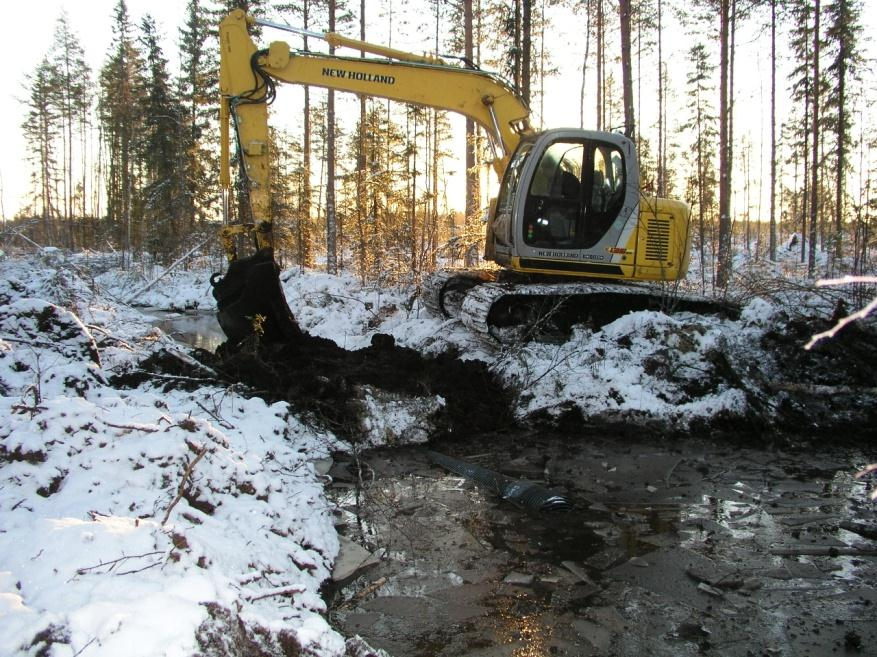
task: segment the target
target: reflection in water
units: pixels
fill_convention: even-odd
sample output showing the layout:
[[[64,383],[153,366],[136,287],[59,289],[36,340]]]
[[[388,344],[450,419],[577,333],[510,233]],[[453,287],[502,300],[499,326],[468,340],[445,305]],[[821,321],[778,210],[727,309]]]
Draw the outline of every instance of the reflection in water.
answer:
[[[332,622],[343,632],[354,632],[399,657],[550,657],[556,653],[670,657],[706,652],[731,656],[754,654],[830,654],[833,647],[871,638],[862,628],[874,626],[873,562],[858,556],[778,556],[771,548],[870,544],[854,530],[873,517],[864,484],[851,477],[856,468],[845,462],[869,462],[877,458],[806,452],[788,453],[711,443],[703,438],[675,443],[664,452],[652,444],[574,441],[528,435],[491,436],[463,449],[449,440],[437,448],[458,451],[462,459],[486,461],[496,472],[532,470],[538,474],[547,461],[552,480],[541,483],[563,490],[574,508],[561,515],[530,513],[430,464],[423,448],[397,448],[364,455],[373,469],[367,479],[350,475],[346,483],[335,465],[334,502],[346,510],[354,507],[353,485],[361,486],[359,513],[346,524],[362,523],[364,546],[382,556],[379,566],[343,588],[331,609]],[[381,588],[357,598],[377,581]]]
[[[183,313],[154,312],[158,320],[155,324],[159,329],[176,340],[192,347],[213,351],[226,339],[213,312]]]
[[[553,622],[546,622],[545,615],[532,608],[538,603],[524,593],[514,596],[502,596],[497,599],[497,614],[494,618],[498,642],[502,645],[518,644],[512,652],[513,657],[549,657],[548,645],[553,633]]]

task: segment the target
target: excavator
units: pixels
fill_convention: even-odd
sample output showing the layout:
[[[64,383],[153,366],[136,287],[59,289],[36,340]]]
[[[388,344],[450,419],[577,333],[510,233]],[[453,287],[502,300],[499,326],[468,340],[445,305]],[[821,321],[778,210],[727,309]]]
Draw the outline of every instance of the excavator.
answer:
[[[492,165],[501,182],[496,198],[491,200],[485,238],[485,260],[495,263],[491,268],[437,272],[423,284],[423,304],[446,317],[458,317],[471,330],[503,341],[539,327],[549,332],[565,331],[578,322],[602,324],[632,310],[662,307],[708,313],[723,312],[724,305],[706,298],[667,293],[668,284],[685,278],[691,243],[689,206],[679,201],[642,195],[635,144],[625,136],[610,132],[566,128],[537,131],[531,126],[529,110],[510,85],[494,74],[473,67],[448,64],[436,56],[414,54],[330,33],[311,32],[255,18],[238,9],[231,12],[220,24],[220,69],[221,183],[226,200],[231,186],[230,139],[234,140],[240,173],[252,220],[224,226],[220,234],[230,262],[226,274],[212,279],[219,323],[232,344],[254,333],[267,342],[291,341],[301,335],[280,287],[279,268],[273,257],[273,228],[269,199],[270,154],[268,111],[279,83],[310,85],[456,112],[476,121],[490,138],[493,149]],[[335,47],[361,52],[356,58],[294,49],[283,41],[274,41],[265,49],[255,45],[249,29],[256,24],[322,39]],[[243,236],[253,240],[253,254],[240,257],[237,246]]]

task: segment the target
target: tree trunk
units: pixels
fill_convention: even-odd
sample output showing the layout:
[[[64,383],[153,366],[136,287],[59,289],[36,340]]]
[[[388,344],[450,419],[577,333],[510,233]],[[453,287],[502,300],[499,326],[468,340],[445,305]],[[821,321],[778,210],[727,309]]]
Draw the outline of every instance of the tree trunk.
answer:
[[[580,128],[584,128],[584,114],[586,87],[586,75],[590,48],[591,30],[592,26],[591,22],[592,18],[591,5],[589,1],[586,5],[586,19],[585,42],[585,50],[582,62],[581,73],[580,106]]]
[[[662,43],[663,35],[662,27],[663,7],[662,0],[658,0],[657,9],[657,36],[658,58],[658,138],[657,161],[657,196],[664,197],[667,193],[665,162],[666,162],[665,154],[666,144],[664,118],[664,109],[665,97],[664,90],[663,47]]]
[[[328,93],[326,123],[327,121],[327,150],[326,167],[327,171],[326,188],[326,239],[327,243],[326,266],[327,272],[331,274],[338,274],[336,243],[337,225],[335,198],[335,114],[334,91],[329,88]],[[335,32],[336,6],[335,0],[329,0],[328,6],[329,10],[329,32]],[[334,54],[334,47],[330,46],[329,50],[330,54]]]
[[[467,117],[465,124],[466,133],[465,154],[465,209],[464,226],[474,225],[479,211],[480,199],[480,188],[479,171],[477,167],[476,155],[477,135],[475,122]],[[473,22],[473,0],[464,0],[464,54],[468,63],[475,64],[474,53]]]
[[[726,288],[730,281],[732,254],[730,205],[731,185],[730,113],[729,85],[730,77],[730,60],[729,53],[730,31],[730,8],[731,0],[721,0],[720,15],[720,165],[719,200],[719,221],[717,283],[720,288]]]
[[[365,282],[367,274],[367,237],[365,207],[365,179],[367,167],[365,148],[365,142],[367,111],[367,103],[365,94],[359,97],[360,113],[357,149],[356,186],[356,204],[358,239],[357,248],[361,281]],[[366,4],[365,0],[360,1],[360,41],[366,41],[366,22],[365,18]],[[361,51],[361,58],[365,58],[365,52]]]
[[[621,37],[621,54],[623,89],[624,115],[625,123],[624,134],[629,138],[633,139],[635,134],[635,121],[632,74],[631,39],[631,7],[630,0],[619,0],[620,31]]]
[[[531,53],[532,49],[531,40],[532,7],[531,6],[532,0],[521,0],[522,4],[522,24],[521,29],[522,33],[521,74],[521,95],[525,104],[529,106],[531,98]]]
[[[770,262],[776,262],[777,232],[776,217],[776,196],[777,162],[776,119],[777,56],[776,51],[776,0],[771,0],[771,116],[770,120],[771,142],[770,169],[770,214],[769,237],[769,258]]]
[[[840,265],[842,254],[844,202],[844,183],[846,163],[846,144],[847,140],[846,129],[846,86],[847,44],[845,39],[840,38],[838,42],[839,52],[837,56],[837,108],[838,112],[837,121],[837,167],[835,197],[834,256],[836,263]]]
[[[522,89],[521,82],[521,6],[522,0],[514,0],[513,48],[513,52],[512,63],[514,88],[519,95]]]
[[[816,257],[816,246],[818,211],[819,157],[819,142],[820,86],[819,82],[820,76],[819,60],[820,56],[820,24],[821,0],[815,0],[814,9],[813,58],[813,95],[811,173],[809,238],[808,257],[808,273],[811,277],[815,275]]]
[[[310,87],[306,84],[303,90],[304,94],[303,121],[302,185],[302,196],[300,204],[299,237],[299,254],[302,265],[306,267],[313,267],[314,263],[311,236],[311,203],[312,195],[311,178],[312,134],[310,96]],[[305,30],[309,29],[309,0],[304,0],[302,7],[303,21]],[[305,37],[304,44],[306,51],[308,46],[307,37]]]
[[[596,60],[596,122],[595,126],[596,130],[603,130],[604,110],[604,27],[603,0],[596,0]]]

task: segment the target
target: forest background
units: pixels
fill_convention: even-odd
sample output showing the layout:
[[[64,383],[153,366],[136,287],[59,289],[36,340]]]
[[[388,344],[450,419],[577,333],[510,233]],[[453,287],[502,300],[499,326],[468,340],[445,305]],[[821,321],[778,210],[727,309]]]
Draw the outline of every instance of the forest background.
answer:
[[[705,292],[732,284],[735,251],[756,262],[777,263],[777,248],[796,249],[796,272],[810,277],[871,273],[876,209],[875,84],[866,27],[874,24],[874,10],[861,0],[555,0],[424,0],[418,3],[312,0],[293,3],[181,1],[167,25],[149,14],[134,16],[124,0],[112,7],[111,32],[81,39],[68,13],[40,17],[53,39],[36,66],[22,74],[18,116],[26,151],[12,154],[18,168],[25,162],[28,179],[24,195],[0,193],[3,243],[117,252],[127,266],[173,262],[190,251],[221,259],[216,233],[225,206],[218,184],[217,24],[230,9],[240,6],[257,16],[317,31],[330,30],[403,49],[463,57],[506,77],[530,106],[536,127],[576,126],[628,132],[637,142],[644,192],[684,199],[692,206],[692,228]],[[278,232],[277,255],[282,264],[355,271],[363,280],[414,282],[440,264],[455,264],[480,252],[484,213],[496,183],[486,165],[486,141],[471,124],[442,112],[292,86],[283,88],[272,111],[273,151],[272,210]],[[255,40],[288,39],[297,48],[325,49],[325,44],[265,29]],[[241,216],[242,196],[228,197],[229,220]],[[85,49],[103,48],[101,64],[93,65]]]

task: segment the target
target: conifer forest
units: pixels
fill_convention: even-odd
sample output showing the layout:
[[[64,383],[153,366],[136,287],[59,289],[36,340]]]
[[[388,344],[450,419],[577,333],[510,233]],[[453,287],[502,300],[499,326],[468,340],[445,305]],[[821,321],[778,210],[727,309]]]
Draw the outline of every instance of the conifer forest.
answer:
[[[420,43],[419,49],[502,74],[529,107],[536,128],[558,103],[585,128],[623,131],[634,139],[640,158],[642,191],[687,201],[692,211],[693,246],[701,264],[699,285],[709,292],[733,283],[735,253],[752,262],[776,263],[778,248],[796,252],[796,272],[811,278],[866,273],[872,269],[877,138],[868,114],[876,93],[864,43],[863,0],[540,0],[422,0],[417,3],[311,0],[289,3],[188,1],[183,25],[159,27],[152,15],[133,16],[124,0],[118,0],[101,67],[92,71],[66,12],[55,19],[53,44],[24,82],[21,126],[28,143],[29,190],[4,221],[4,229],[42,246],[119,252],[130,265],[145,258],[167,264],[192,250],[207,254],[220,251],[214,238],[221,221],[237,222],[247,201],[241,193],[222,196],[218,180],[218,23],[232,8],[313,31],[334,31],[375,43]],[[414,282],[441,263],[455,264],[481,253],[484,215],[496,187],[483,132],[470,121],[459,139],[446,112],[313,88],[287,87],[284,111],[271,114],[271,205],[277,234],[275,252],[280,264],[352,271],[363,280]],[[294,37],[294,48],[327,48],[320,40]],[[276,39],[258,27],[255,39]]]

